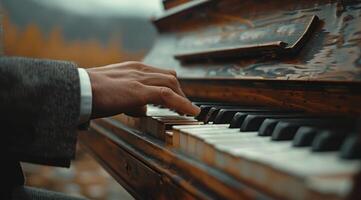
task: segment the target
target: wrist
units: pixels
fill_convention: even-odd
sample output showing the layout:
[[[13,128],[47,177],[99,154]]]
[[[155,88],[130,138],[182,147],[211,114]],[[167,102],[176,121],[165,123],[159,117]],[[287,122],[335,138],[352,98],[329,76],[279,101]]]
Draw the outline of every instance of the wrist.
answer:
[[[98,111],[99,106],[102,105],[101,100],[101,95],[99,94],[100,88],[99,90],[101,79],[101,75],[91,68],[86,69],[86,70],[89,76],[90,83],[91,83],[92,101],[92,111],[90,117],[92,119],[101,117],[101,116]]]

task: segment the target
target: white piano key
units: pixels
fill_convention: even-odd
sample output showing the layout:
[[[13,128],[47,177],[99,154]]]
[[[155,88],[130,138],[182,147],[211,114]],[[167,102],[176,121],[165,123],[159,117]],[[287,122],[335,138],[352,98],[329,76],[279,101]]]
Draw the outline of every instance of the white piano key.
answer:
[[[337,152],[311,152],[309,148],[293,148],[290,141],[275,142],[266,137],[259,137],[253,133],[246,135],[241,135],[242,139],[228,140],[233,137],[225,136],[229,139],[219,139],[215,136],[204,141],[214,145],[215,153],[215,166],[232,174],[242,177],[249,177],[263,183],[272,179],[272,173],[261,169],[272,168],[289,176],[302,182],[294,182],[288,181],[289,184],[299,184],[311,186],[324,192],[335,193],[339,195],[348,194],[352,180],[352,175],[357,173],[361,166],[361,162],[357,160],[339,160]],[[324,177],[336,177],[327,182],[327,186],[324,185],[328,179]],[[333,181],[331,185],[330,181]]]
[[[181,149],[190,154],[194,154],[195,152],[196,146],[195,148],[196,142],[196,141],[201,135],[206,134],[216,134],[224,132],[232,132],[237,131],[239,130],[225,128],[224,126],[218,125],[214,125],[213,128],[207,127],[209,128],[199,128],[191,129],[181,130],[181,139],[182,137]]]
[[[232,175],[250,180],[260,184],[272,181],[277,182],[274,187],[287,183],[284,188],[297,188],[297,190],[283,192],[293,194],[297,193],[304,194],[308,187],[327,193],[347,194],[352,185],[352,176],[358,172],[361,167],[361,162],[358,160],[340,160],[338,156],[338,152],[312,152],[309,147],[297,148],[293,147],[291,141],[271,141],[269,137],[259,137],[257,132],[240,132],[238,128],[234,129],[229,129],[227,124],[203,124],[201,125],[181,125],[173,127],[173,142],[178,136],[179,149],[188,155],[203,162],[207,163]],[[283,188],[273,188],[281,193]]]
[[[216,124],[212,125],[208,124],[206,125],[196,125],[178,126],[174,126],[174,128],[176,131],[174,135],[175,136],[174,141],[175,144],[179,143],[178,147],[183,151],[187,152],[187,139],[188,135],[193,133],[196,132],[202,132],[206,131],[206,132],[211,130],[214,131],[221,129],[227,128],[230,125],[224,124]]]
[[[209,136],[220,135],[229,134],[233,134],[239,132],[239,129],[220,129],[216,130],[209,130],[201,132],[195,132],[197,133],[191,132],[187,136],[187,150],[190,154],[195,155],[198,159],[202,154],[202,142],[204,137]]]
[[[203,135],[209,135],[226,134],[230,134],[234,133],[239,132],[239,129],[231,129],[220,126],[212,126],[215,128],[199,128],[182,130],[181,132],[181,136],[182,140],[180,148],[181,150],[198,159],[200,159],[203,157],[207,157],[205,154],[205,149],[206,149],[204,145],[203,145],[201,141]],[[211,162],[211,160],[209,160],[205,159],[205,162]]]
[[[337,152],[311,152],[309,148],[294,148],[290,141],[275,142],[263,137],[258,137],[253,134],[239,136],[244,138],[244,140],[240,139],[232,143],[223,142],[221,141],[217,143],[216,141],[213,142],[216,149],[232,154],[233,156],[246,158],[254,161],[261,162],[270,166],[287,171],[288,172],[300,176],[320,174],[347,173],[352,172],[360,167],[360,162],[344,161],[341,162],[338,158]],[[210,139],[206,142],[212,142]]]
[[[147,110],[146,115],[149,116],[180,116],[179,114],[175,112],[165,108],[161,108],[150,105],[147,105]]]

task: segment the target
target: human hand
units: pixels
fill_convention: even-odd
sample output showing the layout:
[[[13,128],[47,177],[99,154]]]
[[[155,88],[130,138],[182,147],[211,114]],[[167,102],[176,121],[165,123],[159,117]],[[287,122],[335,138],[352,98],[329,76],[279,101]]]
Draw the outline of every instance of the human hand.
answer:
[[[121,113],[124,113],[133,116],[141,116],[145,115],[146,109],[145,104],[153,104],[162,105],[168,108],[173,109],[180,113],[185,114],[196,115],[200,112],[199,108],[191,103],[185,96],[176,77],[176,71],[161,69],[149,66],[139,62],[125,62],[123,63],[113,64],[102,67],[92,68],[86,69],[89,75],[91,83],[93,97],[92,118],[96,118],[109,116]]]

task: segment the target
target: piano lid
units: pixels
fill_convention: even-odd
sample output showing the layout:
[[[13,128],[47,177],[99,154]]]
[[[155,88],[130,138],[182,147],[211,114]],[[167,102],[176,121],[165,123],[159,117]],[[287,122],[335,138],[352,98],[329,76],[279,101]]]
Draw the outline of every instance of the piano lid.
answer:
[[[217,80],[221,79],[234,80],[283,80],[304,81],[361,82],[361,1],[288,1],[280,0],[270,1],[206,0],[196,0],[181,4],[177,1],[173,0],[174,6],[165,11],[164,15],[155,19],[154,23],[159,32],[159,38],[152,50],[145,59],[145,62],[156,66],[175,69],[181,79],[208,79]]]

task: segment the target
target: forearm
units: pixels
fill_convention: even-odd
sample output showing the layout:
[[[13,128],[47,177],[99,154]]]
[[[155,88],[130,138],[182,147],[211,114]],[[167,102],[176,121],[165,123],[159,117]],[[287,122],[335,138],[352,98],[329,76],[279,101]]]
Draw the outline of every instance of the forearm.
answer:
[[[76,67],[73,63],[57,61],[20,58],[0,58],[0,111],[1,109],[0,124],[5,128],[6,132],[2,131],[2,148],[21,160],[46,164],[64,165],[65,166],[69,164],[69,159],[73,157],[75,148],[76,136],[75,130],[77,126],[79,116],[80,98],[79,76]]]

